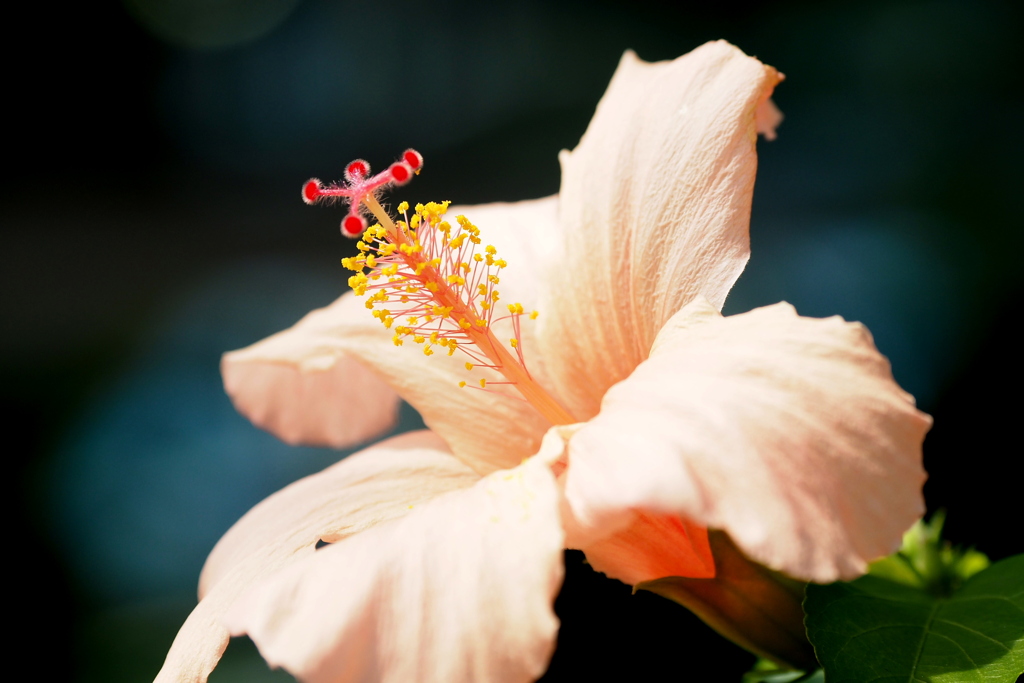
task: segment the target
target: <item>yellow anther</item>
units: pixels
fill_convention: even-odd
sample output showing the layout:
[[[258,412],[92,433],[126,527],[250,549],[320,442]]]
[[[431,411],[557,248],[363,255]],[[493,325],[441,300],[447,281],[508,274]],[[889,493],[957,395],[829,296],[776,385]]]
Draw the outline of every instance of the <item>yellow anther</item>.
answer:
[[[424,336],[420,335],[414,335],[412,340],[416,343],[420,344],[424,343],[425,339]]]
[[[461,276],[453,274],[447,277],[447,282],[450,284],[465,285],[465,279]]]
[[[464,273],[468,273],[470,272],[471,268],[468,263],[462,262],[458,265],[463,271]]]
[[[460,388],[465,387],[467,383],[465,381],[461,381],[457,384]]]
[[[479,262],[483,261],[483,256],[480,254],[474,254],[473,257],[474,261]]]
[[[465,233],[459,234],[459,235],[450,241],[450,247],[453,249],[457,249],[461,248],[467,237]]]
[[[430,341],[435,344],[439,343],[439,334],[436,330],[431,333],[430,337]]]
[[[486,327],[487,323],[487,321],[483,319],[477,319],[475,322],[477,326],[482,327]]]
[[[397,274],[398,270],[398,265],[396,262],[381,269],[381,273],[388,276],[393,276]]]
[[[485,249],[485,251],[488,255],[492,255],[492,256],[496,254],[496,248],[492,245],[488,245]]]
[[[359,251],[364,252],[369,251],[370,247],[361,240],[357,242],[356,246]]]
[[[354,289],[361,287],[365,288],[368,281],[368,279],[366,275],[362,273],[358,273],[352,276],[348,280],[348,285]]]
[[[410,324],[418,324],[418,317],[414,316],[409,316],[406,321]]]
[[[421,215],[417,213],[417,214],[413,216],[410,220],[410,226],[414,229],[418,229],[421,224]]]
[[[424,285],[430,292],[435,293],[437,292],[439,287],[436,282],[430,281]]]
[[[518,339],[514,338],[510,338],[510,344],[512,348],[517,348],[518,346]]]
[[[500,282],[500,278],[496,275],[489,275],[488,278],[489,281],[494,284],[498,284]]]
[[[484,301],[480,304],[482,309],[486,311],[490,309],[491,305],[488,301]]]
[[[365,259],[366,266],[372,268],[376,267],[376,257],[372,254],[368,254]]]
[[[486,386],[486,380],[485,378],[481,378],[479,381],[480,386],[481,388],[485,388]]]
[[[534,320],[538,317],[539,313],[538,311],[534,310],[529,315],[530,319],[534,319]]]
[[[507,262],[503,259],[498,259],[494,261],[494,263],[498,268],[504,268],[507,266]]]
[[[468,362],[466,362],[465,365],[466,370],[472,370],[474,366],[472,363]]]
[[[403,345],[404,341],[397,333],[393,337],[393,342],[395,346],[399,346]]]
[[[468,329],[472,327],[471,322],[470,324],[467,320],[463,319],[459,321],[459,324],[462,329]]]
[[[433,351],[429,346],[425,346],[423,352],[424,350],[424,355],[428,356],[433,355]]]
[[[508,310],[513,314],[523,314],[524,310],[522,305],[520,303],[508,304]]]
[[[394,318],[390,316],[387,316],[381,320],[386,329],[390,329],[394,321]]]
[[[427,266],[427,262],[420,262],[415,265],[414,271],[415,275],[421,275],[423,271]]]
[[[399,213],[406,213],[409,209],[409,205],[407,201],[403,201],[398,205],[397,209]]]
[[[431,267],[437,268],[441,263],[441,258],[439,257],[434,257],[429,263]]]
[[[487,285],[483,284],[479,284],[478,287],[479,294],[482,296],[486,295],[488,290]]]

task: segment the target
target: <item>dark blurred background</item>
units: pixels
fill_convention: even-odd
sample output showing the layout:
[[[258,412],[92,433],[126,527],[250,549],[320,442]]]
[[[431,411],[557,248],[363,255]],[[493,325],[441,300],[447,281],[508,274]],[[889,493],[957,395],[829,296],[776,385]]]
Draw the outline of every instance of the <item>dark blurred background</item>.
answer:
[[[346,162],[359,155],[380,169],[409,145],[424,153],[428,168],[409,191],[410,197],[471,203],[541,197],[559,189],[558,150],[577,144],[624,48],[648,60],[671,59],[710,39],[725,38],[787,73],[775,99],[787,116],[776,142],[763,143],[752,223],[753,259],[726,306],[729,313],[786,299],[808,316],[840,315],[867,323],[899,380],[937,420],[925,446],[928,508],[948,508],[948,538],[1000,558],[1023,550],[1015,512],[1022,486],[1007,466],[1019,460],[1020,342],[1010,331],[1022,305],[1021,166],[1024,143],[1020,10],[996,2],[610,2],[332,2],[325,0],[129,0],[49,6],[8,25],[2,215],[2,410],[7,444],[8,570],[18,575],[7,602],[24,640],[12,649],[45,661],[46,679],[81,681],[148,681],[194,601],[194,588],[204,556],[233,521],[273,490],[345,454],[284,446],[235,415],[219,384],[218,356],[281,329],[342,293],[346,277],[337,261],[353,247],[337,233],[341,212],[302,205],[298,188],[307,177],[338,178]],[[677,678],[736,681],[752,660],[679,607],[597,576],[570,552],[567,583],[557,605],[564,624],[548,680]],[[236,639],[212,682],[289,680],[267,670],[249,642]],[[406,408],[402,426],[415,427],[418,417]]]

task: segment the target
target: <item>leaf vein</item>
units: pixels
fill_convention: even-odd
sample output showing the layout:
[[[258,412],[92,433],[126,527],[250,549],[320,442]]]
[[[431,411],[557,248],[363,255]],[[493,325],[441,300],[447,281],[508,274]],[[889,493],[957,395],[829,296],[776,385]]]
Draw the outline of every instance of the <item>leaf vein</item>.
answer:
[[[976,670],[980,668],[967,651],[959,642],[949,637],[939,633],[931,632],[931,635],[947,640],[952,643],[963,652],[964,656],[971,662],[972,666]]]
[[[1010,648],[1000,641],[984,633],[968,627],[962,624],[946,619],[937,619],[935,621],[952,625],[982,637],[995,643],[1008,652],[1011,652]]]
[[[933,620],[941,604],[940,602],[935,602],[925,623],[911,670],[910,677],[907,683],[914,683],[915,680],[918,680],[916,674],[925,643]]]
[[[919,624],[885,624],[861,631],[851,636],[831,657],[837,658],[847,647],[860,637],[877,631],[896,628],[920,628]]]
[[[961,602],[983,600],[995,600],[1007,602],[1019,610],[1024,611],[1012,600],[1015,598],[1024,596],[1024,592],[1010,596],[990,595],[956,596],[953,601],[956,602]]]

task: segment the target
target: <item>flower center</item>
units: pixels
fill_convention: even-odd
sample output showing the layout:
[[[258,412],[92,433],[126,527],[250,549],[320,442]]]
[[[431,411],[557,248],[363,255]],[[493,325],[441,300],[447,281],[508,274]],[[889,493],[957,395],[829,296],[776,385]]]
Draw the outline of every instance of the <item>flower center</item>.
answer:
[[[366,306],[385,327],[394,332],[393,342],[400,347],[409,339],[423,347],[423,353],[430,357],[439,348],[451,356],[458,352],[468,358],[465,369],[489,368],[503,375],[504,381],[475,380],[477,387],[464,380],[458,385],[491,392],[494,385],[511,385],[552,424],[570,424],[577,421],[533,379],[526,366],[521,331],[521,317],[537,318],[536,310],[527,314],[520,303],[499,305],[500,272],[508,265],[493,245],[482,246],[481,230],[460,214],[454,227],[446,218],[449,202],[417,204],[411,217],[408,203],[402,202],[397,209],[403,218],[394,222],[375,197],[373,192],[390,184],[405,184],[422,166],[422,156],[409,149],[401,160],[377,176],[369,177],[369,165],[360,160],[350,163],[346,170],[347,185],[324,187],[314,178],[303,186],[303,199],[311,204],[323,198],[350,198],[350,211],[342,223],[342,234],[352,237],[362,233],[357,256],[341,259],[344,266],[356,272],[348,281],[357,296],[366,296]],[[513,334],[505,343],[499,341],[493,326],[508,320]],[[359,210],[363,204],[380,222],[368,227]]]

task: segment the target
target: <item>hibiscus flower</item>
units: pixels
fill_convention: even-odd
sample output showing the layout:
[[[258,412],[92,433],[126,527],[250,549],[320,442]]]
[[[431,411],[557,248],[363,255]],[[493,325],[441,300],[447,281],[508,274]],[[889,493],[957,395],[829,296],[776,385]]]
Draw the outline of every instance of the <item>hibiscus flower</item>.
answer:
[[[366,196],[382,227],[370,226],[349,294],[271,338],[223,357],[224,386],[243,415],[289,442],[345,447],[372,438],[393,426],[400,398],[415,406],[429,429],[382,441],[273,495],[242,518],[215,547],[200,578],[200,602],[177,636],[158,680],[205,681],[233,634],[249,633],[268,662],[306,681],[529,681],[545,672],[559,627],[552,604],[562,582],[562,548],[580,548],[595,569],[632,585],[670,577],[710,578],[740,556],[797,579],[824,582],[858,576],[870,561],[897,549],[902,533],[923,513],[921,443],[931,421],[894,382],[888,365],[861,324],[799,317],[787,303],[724,318],[719,310],[749,257],[748,227],[759,131],[771,137],[780,116],[768,98],[782,75],[724,42],[714,41],[674,61],[648,64],[627,52],[577,149],[562,153],[562,190],[546,200],[457,208],[429,204],[395,218]],[[403,254],[428,264],[419,285],[388,267]],[[446,321],[448,331],[431,338],[422,329],[424,314]],[[442,300],[426,280],[464,292],[462,303]],[[347,174],[354,185],[365,181],[369,168],[356,165]],[[329,191],[317,182],[303,190],[307,200]],[[456,229],[444,219],[462,214]]]

